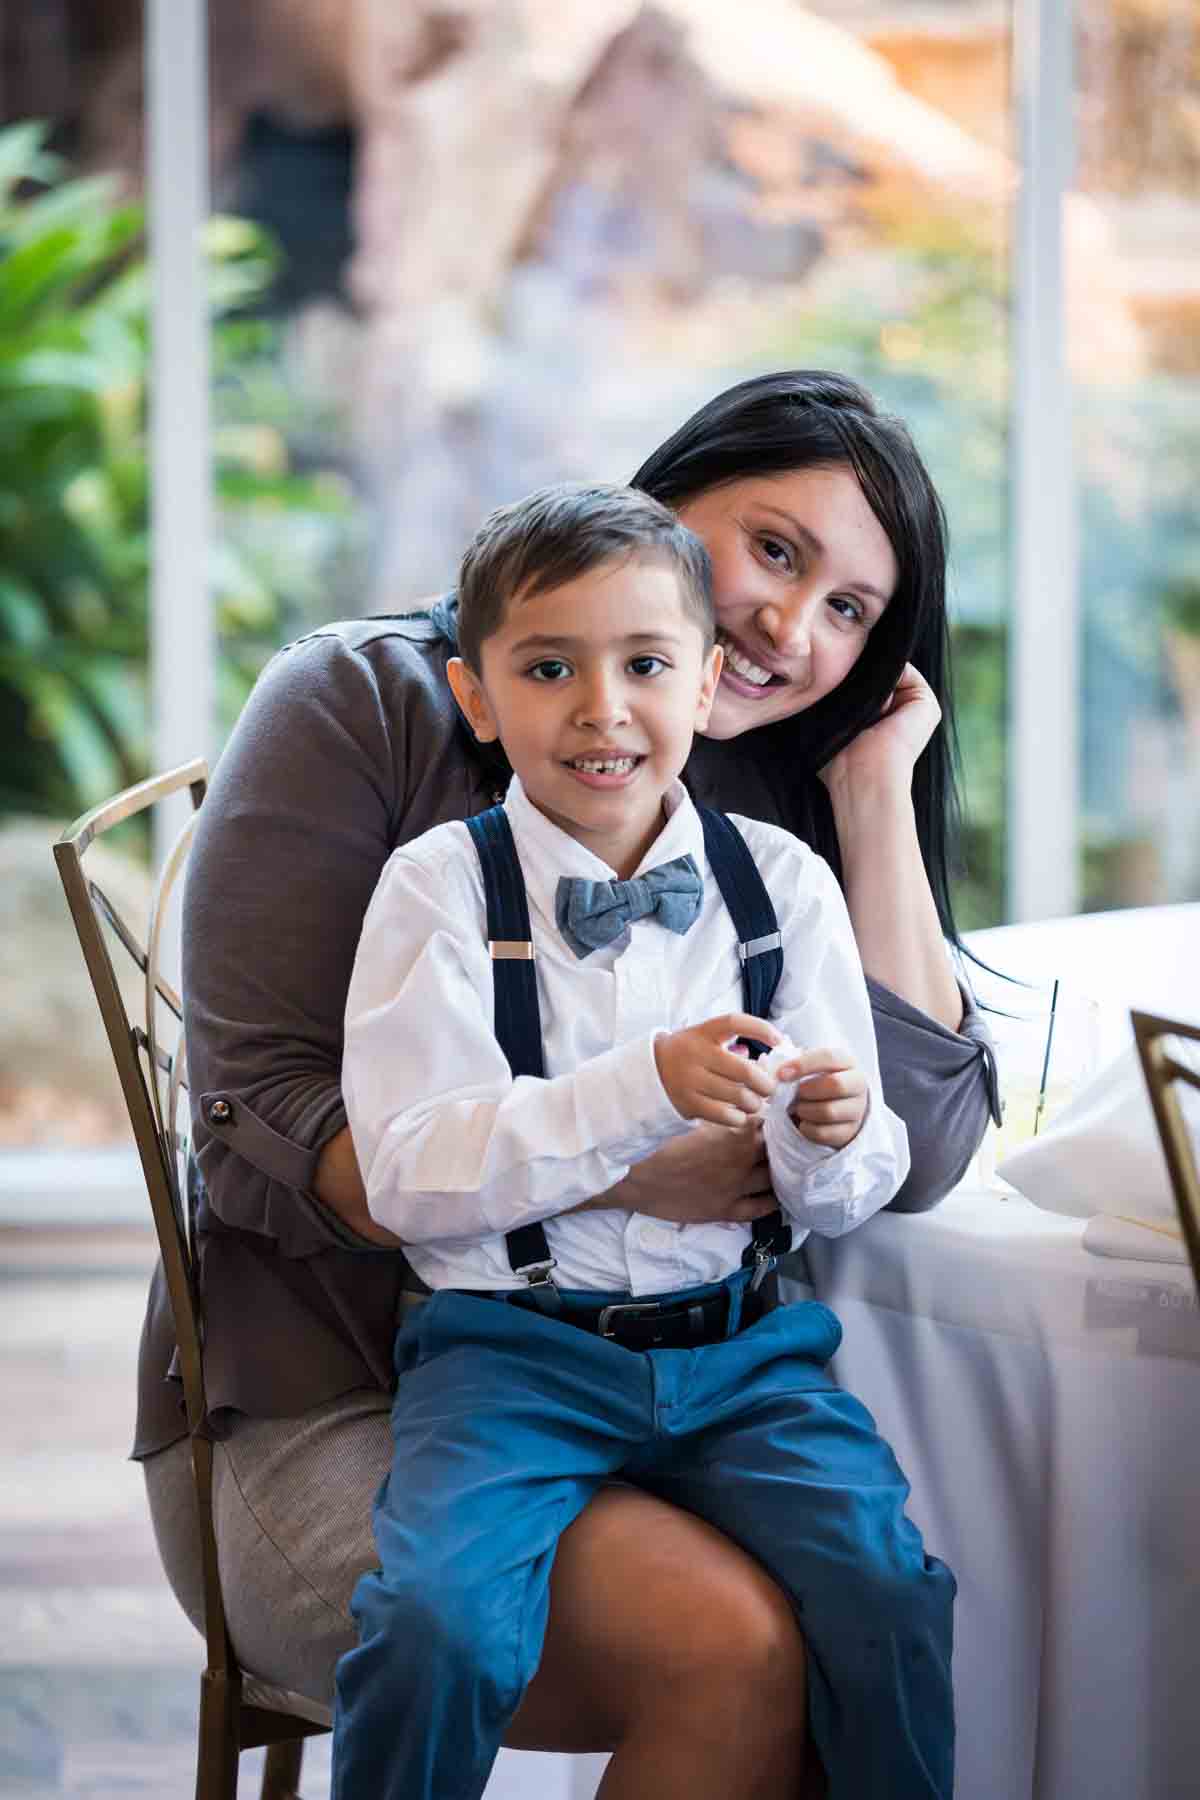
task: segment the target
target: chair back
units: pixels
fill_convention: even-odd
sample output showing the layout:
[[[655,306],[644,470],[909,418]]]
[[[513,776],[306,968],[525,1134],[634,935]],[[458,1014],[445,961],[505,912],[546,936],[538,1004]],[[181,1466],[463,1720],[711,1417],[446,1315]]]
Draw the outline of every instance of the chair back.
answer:
[[[190,1133],[181,998],[159,965],[169,936],[166,928],[207,784],[207,765],[199,759],[133,786],[82,816],[55,842],[54,855],[121,1087],[150,1202],[176,1333],[179,1366],[200,1499],[205,1572],[206,1626],[210,1667],[227,1667],[229,1654],[211,1516],[211,1443],[197,1432],[205,1416],[200,1320],[195,1277],[194,1233],[186,1201],[186,1165]],[[115,827],[187,790],[193,810],[174,841],[155,882],[147,920],[137,925],[124,917],[85,864],[89,847]],[[137,1017],[130,1017],[113,957],[135,964],[141,976]]]
[[[204,1427],[206,1412],[201,1349],[203,1333],[197,1281],[194,1220],[188,1202],[187,1167],[190,1131],[181,999],[161,968],[173,898],[178,890],[207,784],[206,764],[198,759],[132,787],[82,817],[55,842],[54,854],[120,1082],[148,1192],[176,1334],[196,1494],[203,1579],[206,1666],[201,1677],[196,1800],[236,1800],[240,1750],[266,1745],[260,1800],[293,1800],[299,1791],[303,1738],[329,1730],[330,1709],[242,1670],[230,1642],[221,1587],[213,1513],[213,1441]],[[186,791],[194,809],[173,842],[155,884],[143,933],[139,935],[84,864],[90,845],[114,827]],[[139,973],[137,1018],[130,1018],[113,957],[131,960]]]
[[[1200,1170],[1197,1144],[1184,1113],[1180,1090],[1186,1086],[1200,1091],[1200,1027],[1133,1011],[1131,1015],[1139,1055],[1173,1189],[1181,1226],[1198,1291],[1200,1287]]]

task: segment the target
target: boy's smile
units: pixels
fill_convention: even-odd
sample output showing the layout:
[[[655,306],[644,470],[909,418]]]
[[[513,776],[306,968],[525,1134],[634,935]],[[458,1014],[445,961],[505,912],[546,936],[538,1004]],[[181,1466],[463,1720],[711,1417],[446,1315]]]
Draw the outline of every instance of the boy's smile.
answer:
[[[635,555],[607,562],[547,592],[510,600],[500,627],[482,642],[480,675],[456,658],[447,672],[458,703],[481,742],[499,738],[532,803],[624,878],[632,874],[662,827],[662,797],[687,760],[694,732],[706,723],[721,665],[721,650],[706,647],[700,625],[684,604],[678,574],[663,560]]]

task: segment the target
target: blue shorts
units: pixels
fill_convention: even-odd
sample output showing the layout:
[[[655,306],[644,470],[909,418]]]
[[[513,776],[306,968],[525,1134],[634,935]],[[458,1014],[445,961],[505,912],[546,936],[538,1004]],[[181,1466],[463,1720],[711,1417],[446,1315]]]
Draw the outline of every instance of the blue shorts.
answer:
[[[548,1613],[550,1572],[559,1538],[603,1482],[620,1477],[704,1519],[754,1555],[791,1599],[808,1650],[809,1720],[832,1800],[950,1800],[953,1783],[953,1709],[950,1671],[954,1580],[904,1514],[909,1486],[864,1406],[836,1386],[827,1366],[842,1337],[837,1317],[817,1301],[778,1307],[726,1340],[692,1349],[632,1350],[568,1323],[570,1308],[629,1296],[565,1295],[560,1317],[451,1290],[436,1293],[405,1323],[397,1338],[393,1465],[376,1501],[374,1522],[380,1569],[361,1578],[352,1601],[361,1643],[338,1663],[333,1800],[473,1800],[483,1793],[496,1752],[540,1659]],[[670,1299],[710,1295],[706,1287]]]

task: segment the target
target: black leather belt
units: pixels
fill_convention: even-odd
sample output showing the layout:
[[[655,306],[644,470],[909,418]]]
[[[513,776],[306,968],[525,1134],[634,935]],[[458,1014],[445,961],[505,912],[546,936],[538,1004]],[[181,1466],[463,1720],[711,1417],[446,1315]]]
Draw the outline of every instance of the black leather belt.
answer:
[[[544,1312],[559,1321],[592,1332],[630,1349],[691,1348],[727,1339],[731,1297],[727,1288],[702,1299],[681,1302],[633,1301],[604,1304],[593,1308],[574,1304],[551,1311],[519,1290],[463,1290],[477,1297],[493,1299]],[[753,1323],[762,1313],[761,1295],[746,1288],[743,1292],[739,1330]]]

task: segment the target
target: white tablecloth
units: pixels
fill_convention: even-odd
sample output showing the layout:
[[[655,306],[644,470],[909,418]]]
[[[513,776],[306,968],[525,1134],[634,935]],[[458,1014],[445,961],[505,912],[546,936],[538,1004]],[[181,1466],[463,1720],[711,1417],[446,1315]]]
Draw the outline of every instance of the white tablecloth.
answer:
[[[846,1339],[833,1367],[840,1381],[867,1403],[913,1484],[911,1512],[932,1549],[958,1576],[955,1677],[959,1719],[958,1795],[978,1800],[1196,1800],[1200,1765],[1200,1313],[1187,1269],[1096,1258],[1079,1244],[1084,1223],[1038,1212],[1021,1199],[960,1191],[927,1216],[882,1216],[837,1243],[809,1241],[815,1289],[842,1319]]]

